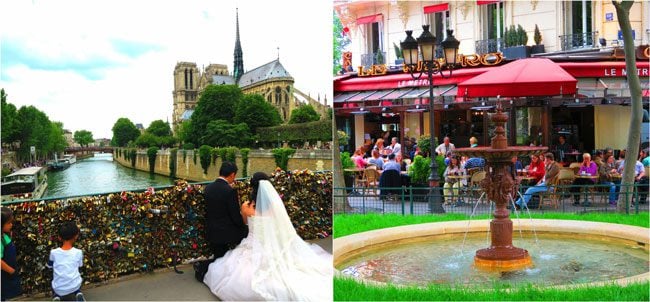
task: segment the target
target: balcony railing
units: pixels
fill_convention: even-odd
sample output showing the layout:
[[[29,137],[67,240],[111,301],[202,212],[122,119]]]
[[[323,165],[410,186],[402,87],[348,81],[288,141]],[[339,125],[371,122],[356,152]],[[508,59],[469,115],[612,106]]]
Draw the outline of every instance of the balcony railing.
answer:
[[[479,40],[475,42],[476,54],[482,54],[493,53],[502,51],[505,45],[504,42],[503,38],[499,38],[497,39],[493,39]]]
[[[363,54],[360,56],[361,60],[361,65],[365,66],[363,67],[368,67],[374,65],[386,64],[386,52],[377,52],[375,53]]]
[[[563,35],[559,36],[560,42],[561,50],[565,51],[568,50],[590,48],[598,48],[598,32],[597,32],[577,33],[578,34]]]

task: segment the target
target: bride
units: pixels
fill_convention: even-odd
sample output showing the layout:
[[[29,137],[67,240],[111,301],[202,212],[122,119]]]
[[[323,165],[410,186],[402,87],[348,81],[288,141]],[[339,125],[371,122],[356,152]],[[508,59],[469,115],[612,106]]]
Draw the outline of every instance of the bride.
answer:
[[[255,204],[255,215],[248,218],[249,234],[237,247],[211,263],[203,281],[220,300],[289,300],[312,301],[332,301],[332,256],[317,245],[304,242],[296,233],[280,197],[264,173],[258,172],[251,179]]]

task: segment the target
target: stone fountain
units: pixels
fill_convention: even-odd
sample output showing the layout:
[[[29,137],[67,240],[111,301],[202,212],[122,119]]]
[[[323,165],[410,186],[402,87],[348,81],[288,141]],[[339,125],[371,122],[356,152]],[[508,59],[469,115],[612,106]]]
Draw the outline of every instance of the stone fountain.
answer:
[[[511,158],[515,156],[528,156],[534,154],[539,154],[547,150],[547,147],[508,146],[504,125],[508,121],[508,116],[502,112],[501,104],[497,103],[497,113],[492,116],[492,121],[496,124],[495,135],[491,141],[491,147],[463,148],[455,149],[454,154],[471,157],[481,157],[485,159],[487,175],[480,185],[489,199],[495,203],[496,208],[493,214],[494,219],[490,222],[491,246],[477,251],[473,261],[477,268],[501,271],[510,271],[525,268],[532,265],[531,257],[525,249],[512,246],[513,224],[510,218],[510,212],[506,207],[511,198],[516,194],[514,188],[515,183],[510,170],[512,165]]]

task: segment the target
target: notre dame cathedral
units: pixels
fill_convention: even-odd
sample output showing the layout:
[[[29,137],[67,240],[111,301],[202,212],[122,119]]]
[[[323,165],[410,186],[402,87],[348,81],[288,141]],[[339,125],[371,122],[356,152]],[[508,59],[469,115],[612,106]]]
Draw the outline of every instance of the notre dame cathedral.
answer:
[[[231,75],[226,64],[210,64],[201,72],[195,63],[189,62],[180,62],[176,64],[174,71],[173,112],[173,129],[177,129],[178,125],[191,117],[197,104],[200,92],[209,84],[221,84],[238,85],[244,94],[256,93],[262,95],[266,100],[277,108],[283,121],[288,122],[292,110],[304,104],[310,104],[323,117],[327,116],[326,100],[322,103],[301,92],[293,86],[294,80],[280,62],[279,58],[261,66],[245,72],[243,66],[243,54],[240,41],[239,30],[238,13],[236,13],[236,37],[234,55],[234,70]]]

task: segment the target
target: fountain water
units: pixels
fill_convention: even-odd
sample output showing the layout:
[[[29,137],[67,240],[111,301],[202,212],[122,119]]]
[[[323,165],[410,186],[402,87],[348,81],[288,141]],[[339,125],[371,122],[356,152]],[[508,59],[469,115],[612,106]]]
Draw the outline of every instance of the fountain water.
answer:
[[[492,120],[496,126],[495,135],[492,139],[490,147],[466,148],[455,149],[454,153],[461,156],[476,157],[481,157],[485,159],[487,172],[486,178],[480,184],[489,199],[495,203],[496,208],[493,214],[494,219],[490,222],[491,246],[477,251],[474,260],[475,267],[492,270],[503,271],[517,270],[532,266],[532,262],[527,250],[512,246],[513,225],[509,217],[510,213],[506,206],[512,194],[515,183],[511,175],[511,157],[516,156],[522,156],[540,153],[548,149],[544,147],[508,147],[504,125],[508,121],[508,116],[502,112],[501,103],[497,104],[497,113],[492,116]]]

